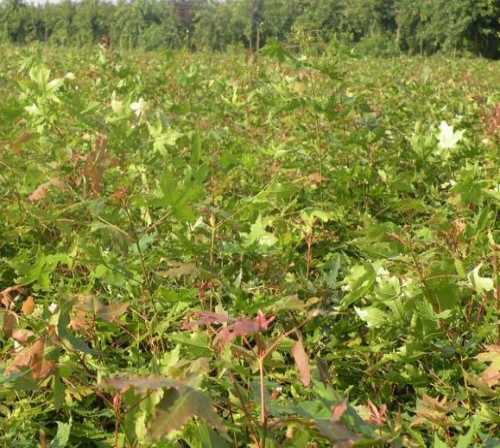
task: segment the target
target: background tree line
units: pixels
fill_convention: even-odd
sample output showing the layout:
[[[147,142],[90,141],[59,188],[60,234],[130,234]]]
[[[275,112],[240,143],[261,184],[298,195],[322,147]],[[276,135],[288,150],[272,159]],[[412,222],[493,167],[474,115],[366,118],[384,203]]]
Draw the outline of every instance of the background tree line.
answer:
[[[96,0],[83,0],[78,2],[66,0],[56,3],[33,4],[20,0],[0,0],[0,42],[23,44],[34,42],[45,42],[55,45],[84,45],[97,42],[106,36],[115,47],[149,49],[187,47],[194,49],[208,48],[221,51],[232,45],[241,45],[253,49],[262,46],[270,39],[285,41],[297,36],[307,36],[317,42],[327,42],[334,38],[340,42],[357,46],[361,53],[395,54],[401,52],[428,54],[439,52],[468,52],[498,59],[500,52],[500,0],[140,0],[111,2]]]

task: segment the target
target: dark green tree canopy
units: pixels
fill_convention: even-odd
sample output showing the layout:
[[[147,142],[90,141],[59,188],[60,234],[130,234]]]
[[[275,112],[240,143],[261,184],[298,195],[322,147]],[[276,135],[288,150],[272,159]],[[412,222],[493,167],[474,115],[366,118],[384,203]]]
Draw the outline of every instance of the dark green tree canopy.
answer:
[[[20,44],[39,41],[59,45],[82,45],[96,43],[104,36],[108,36],[115,46],[123,48],[141,47],[148,49],[168,47],[208,48],[221,51],[231,45],[241,45],[254,50],[270,39],[284,41],[300,31],[326,42],[333,37],[349,45],[359,45],[361,51],[379,51],[389,49],[393,54],[401,51],[420,54],[469,52],[486,57],[498,58],[500,51],[500,0],[371,0],[119,0],[113,3],[100,0],[62,1],[58,3],[32,4],[22,0],[0,0],[0,40]]]

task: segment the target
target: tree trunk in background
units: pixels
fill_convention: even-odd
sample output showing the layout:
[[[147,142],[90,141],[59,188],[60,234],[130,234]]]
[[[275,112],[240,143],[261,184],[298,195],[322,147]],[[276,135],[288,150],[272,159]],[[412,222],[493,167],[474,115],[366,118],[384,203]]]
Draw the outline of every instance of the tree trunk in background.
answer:
[[[263,0],[252,0],[251,7],[250,18],[251,22],[250,45],[250,49],[254,51],[258,50],[260,46],[260,26],[262,18],[262,14]]]

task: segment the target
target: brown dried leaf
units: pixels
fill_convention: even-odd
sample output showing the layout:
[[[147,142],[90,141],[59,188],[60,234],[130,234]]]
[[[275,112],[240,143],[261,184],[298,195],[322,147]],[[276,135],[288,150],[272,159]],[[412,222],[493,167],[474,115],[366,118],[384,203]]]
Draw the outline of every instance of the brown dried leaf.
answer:
[[[264,331],[268,329],[269,328],[269,324],[273,322],[275,320],[275,316],[271,316],[267,319],[264,314],[259,310],[255,319],[255,321],[258,325],[259,331]]]
[[[70,320],[70,324],[71,329],[78,332],[82,334],[90,337],[94,324],[88,313],[82,310],[73,309],[72,315]]]
[[[118,376],[104,380],[101,384],[101,388],[110,388],[118,390],[123,393],[130,389],[135,389],[140,393],[146,393],[149,391],[164,388],[180,388],[182,384],[164,377],[152,375],[150,376],[143,376],[132,375],[128,376]]]
[[[107,322],[114,322],[128,310],[129,304],[127,303],[115,303],[107,305],[101,305],[96,311],[96,316],[101,319]]]
[[[269,324],[276,318],[272,315],[268,320],[260,310],[255,319],[241,318],[237,319],[231,324],[221,329],[217,334],[216,341],[224,345],[229,343],[237,337],[249,336],[258,333],[268,330]]]
[[[12,295],[14,294],[18,295],[22,293],[23,291],[23,287],[19,285],[16,285],[9,287],[1,291],[0,292],[0,302],[5,308],[9,309],[12,307],[13,303]]]
[[[385,423],[386,419],[387,407],[384,403],[379,409],[370,399],[367,404],[370,412],[370,416],[368,420],[369,423],[379,426],[381,426]]]
[[[486,363],[491,363],[483,372],[479,377],[491,388],[499,384],[500,384],[500,345],[488,345],[485,352],[483,352],[476,356],[476,359]]]
[[[334,447],[348,447],[353,445],[360,438],[356,434],[352,433],[346,426],[340,423],[333,423],[328,420],[318,420],[320,419],[314,421],[315,424],[320,434],[324,437],[335,444]]]
[[[342,416],[346,411],[348,407],[348,398],[345,398],[344,400],[332,407],[331,422],[334,423],[338,423],[340,420]]]
[[[84,177],[88,179],[92,193],[96,194],[100,194],[102,190],[102,181],[103,175],[110,162],[109,155],[107,151],[107,137],[102,134],[97,134],[95,142],[90,153],[86,156],[83,172]]]
[[[320,186],[326,179],[325,177],[320,174],[322,173],[316,172],[315,172],[307,176],[307,180],[310,185]]]
[[[417,401],[417,410],[416,417],[410,426],[415,426],[427,423],[431,423],[438,426],[445,427],[448,423],[447,414],[453,409],[454,405],[450,403],[447,403],[447,398],[445,397],[441,400],[433,398],[425,394],[424,394],[422,398]]]
[[[23,349],[18,353],[10,364],[5,370],[6,375],[15,373],[24,368],[31,368],[31,377],[35,380],[46,378],[54,369],[54,363],[50,361],[45,361],[43,356],[44,352],[45,340],[42,338],[33,343],[32,345]]]
[[[45,198],[49,190],[50,183],[47,182],[40,185],[29,195],[28,200],[33,203],[37,202]]]
[[[22,151],[22,145],[32,139],[34,135],[30,133],[26,132],[22,134],[16,139],[10,143],[11,148],[12,148],[17,155],[21,155]]]
[[[229,317],[227,313],[205,312],[201,311],[193,313],[193,317],[195,317],[195,320],[183,323],[183,329],[188,330],[192,330],[197,328],[201,326],[207,326],[209,325],[226,323],[229,321]]]
[[[25,329],[16,329],[12,331],[12,338],[19,342],[23,344],[27,342],[30,338],[34,336],[34,334],[32,331]]]
[[[41,380],[47,378],[50,374],[54,372],[55,368],[55,363],[52,361],[42,360],[41,364],[40,364],[39,368],[38,368],[32,372],[33,379],[37,380]]]
[[[34,298],[30,295],[23,303],[21,309],[22,313],[25,315],[30,315],[33,313],[35,306]]]
[[[306,353],[303,345],[302,338],[299,338],[294,345],[291,352],[295,362],[302,384],[307,387],[310,385],[311,377],[310,373],[309,360],[307,353]]]
[[[65,188],[64,184],[59,178],[54,178],[40,185],[30,194],[28,198],[29,202],[34,203],[38,202],[44,199],[47,195],[51,187],[55,187],[62,192]]]
[[[119,203],[126,202],[128,191],[127,187],[123,186],[115,190],[111,195],[112,199],[117,202]]]
[[[39,433],[39,442],[40,448],[47,448],[47,442],[46,435],[43,429],[41,429]]]
[[[197,273],[197,269],[195,264],[191,263],[174,262],[170,264],[170,268],[165,271],[159,272],[158,274],[163,277],[168,278],[180,278],[178,277],[193,275]]]
[[[496,135],[496,134],[500,135],[500,103],[498,103],[491,111],[489,116],[487,120],[487,132],[492,135]]]
[[[196,312],[195,315],[197,317],[197,321],[201,324],[205,325],[225,323],[229,322],[229,317],[227,313],[204,312]]]
[[[17,320],[16,316],[13,312],[6,310],[4,311],[3,312],[3,323],[2,328],[4,333],[6,337],[10,337],[13,333],[14,330],[16,326]]]
[[[481,378],[490,388],[492,388],[497,385],[500,384],[500,370],[491,366],[488,368],[482,373]]]
[[[114,303],[107,305],[100,302],[95,296],[88,294],[79,294],[76,298],[77,301],[73,309],[73,316],[76,325],[82,324],[80,325],[85,327],[89,326],[83,322],[87,320],[86,317],[95,318],[93,317],[109,322],[113,322],[128,310],[129,303]]]

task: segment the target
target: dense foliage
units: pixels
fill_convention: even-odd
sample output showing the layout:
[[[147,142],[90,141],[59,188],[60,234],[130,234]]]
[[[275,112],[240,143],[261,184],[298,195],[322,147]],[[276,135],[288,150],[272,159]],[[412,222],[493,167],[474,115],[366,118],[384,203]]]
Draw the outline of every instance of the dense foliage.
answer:
[[[500,54],[500,0],[241,0],[141,0],[110,2],[95,0],[83,0],[79,2],[68,0],[56,3],[28,2],[24,0],[0,0],[0,40],[16,43],[47,42],[57,45],[82,45],[96,42],[104,37],[110,38],[114,46],[122,48],[198,48],[223,49],[230,45],[243,45],[249,48],[261,47],[269,39],[282,41],[293,38],[298,33],[305,33],[320,41],[328,42],[334,38],[350,46],[355,45],[360,52],[391,55],[401,52],[409,52],[415,54],[470,52],[484,56],[497,58]]]
[[[196,52],[118,53],[105,49],[1,48],[0,90],[0,445],[7,447],[326,447],[330,446],[499,447],[500,414],[499,156],[500,132],[500,66],[496,62],[414,58],[365,60],[346,59],[334,43],[321,56],[303,45],[298,59],[273,43],[249,61],[246,52],[218,53]]]

